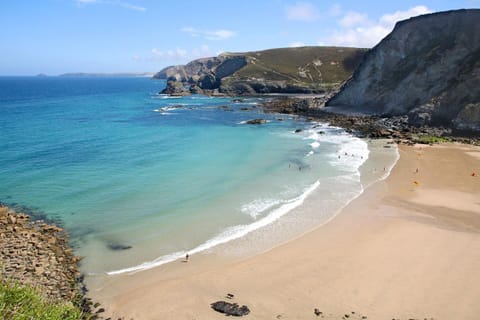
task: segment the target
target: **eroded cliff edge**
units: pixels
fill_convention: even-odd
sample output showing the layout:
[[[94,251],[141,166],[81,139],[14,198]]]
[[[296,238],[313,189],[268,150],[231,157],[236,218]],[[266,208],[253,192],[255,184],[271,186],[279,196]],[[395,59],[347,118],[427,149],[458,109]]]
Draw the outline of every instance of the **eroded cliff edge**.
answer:
[[[349,81],[344,84],[339,92],[328,101],[326,105],[342,109],[352,109],[390,116],[397,115],[408,115],[408,122],[415,125],[447,126],[460,131],[480,132],[480,9],[463,9],[419,16],[398,22],[392,32],[377,45],[367,53]]]

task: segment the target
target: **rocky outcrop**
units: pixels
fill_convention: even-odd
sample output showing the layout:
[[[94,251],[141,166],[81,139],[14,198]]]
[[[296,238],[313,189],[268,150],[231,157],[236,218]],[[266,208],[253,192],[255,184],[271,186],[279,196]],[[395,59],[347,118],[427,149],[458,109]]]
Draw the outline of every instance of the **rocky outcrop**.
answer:
[[[223,313],[228,316],[244,316],[249,314],[250,310],[246,305],[240,306],[236,303],[232,303],[224,301],[218,301],[211,304],[212,309],[221,313]]]
[[[86,289],[83,283],[83,278],[78,269],[79,257],[75,256],[68,243],[68,237],[62,228],[40,221],[31,221],[30,216],[22,213],[17,213],[0,203],[0,281],[13,281],[22,286],[27,285],[33,287],[44,297],[52,301],[63,301],[74,304],[82,310],[82,319],[104,319],[99,314],[105,310],[97,303],[93,303],[91,299],[85,297]]]
[[[169,80],[163,94],[181,95],[193,93],[202,93],[206,94],[219,93],[230,95],[249,95],[269,93],[323,93],[337,87],[350,76],[354,69],[362,59],[365,49],[330,47],[305,47],[301,48],[284,48],[242,53],[225,53],[215,57],[195,60],[184,66],[174,66],[168,67],[157,73],[154,78]]]
[[[295,84],[285,80],[275,81],[277,80],[258,79],[238,80],[234,79],[225,84],[220,85],[220,91],[231,96],[240,94],[241,95],[259,94],[278,93],[282,93],[291,94],[295,93],[308,94],[316,94],[325,92],[327,88],[316,88],[299,84]]]
[[[152,78],[159,79],[173,79],[177,81],[190,81],[188,80],[198,81],[201,75],[202,75],[217,67],[218,65],[222,63],[224,59],[220,56],[218,57],[213,57],[197,59],[192,61],[185,65],[181,65],[171,66],[165,68],[155,74]]]
[[[154,78],[161,79],[167,79],[167,86],[161,93],[173,95],[199,94],[219,89],[222,78],[227,77],[231,75],[246,64],[246,57],[239,55],[221,55],[216,57],[198,59],[191,62],[186,65],[174,66],[168,67],[155,74]]]
[[[246,120],[246,124],[254,124],[252,125],[264,124],[268,122],[264,119],[252,119],[247,121]]]
[[[317,121],[329,123],[330,125],[343,128],[348,132],[364,138],[386,138],[393,139],[398,143],[419,143],[428,144],[438,142],[454,141],[467,144],[480,145],[480,137],[473,135],[459,135],[460,132],[454,133],[451,128],[430,126],[426,125],[412,125],[408,115],[390,116],[369,115],[358,113],[353,113],[349,110],[343,113],[333,112],[328,108],[323,107],[324,97],[298,96],[300,97],[276,97],[264,103],[262,107],[266,112],[289,114],[296,114],[304,117],[309,121]]]
[[[425,125],[448,126],[458,130],[480,131],[480,59],[480,10],[475,9],[442,12],[425,15],[398,22],[392,32],[364,56],[362,63],[355,71],[352,77],[342,88],[339,93],[326,103],[330,106],[354,108],[385,115],[408,115],[408,121],[418,126]]]
[[[39,288],[48,297],[52,298],[73,300],[78,294],[77,280],[80,275],[76,265],[80,259],[73,254],[67,243],[67,238],[62,229],[51,225],[30,222],[29,216],[22,214],[15,214],[9,211],[7,207],[0,207],[0,265],[2,278],[16,280],[24,284],[30,284]]]

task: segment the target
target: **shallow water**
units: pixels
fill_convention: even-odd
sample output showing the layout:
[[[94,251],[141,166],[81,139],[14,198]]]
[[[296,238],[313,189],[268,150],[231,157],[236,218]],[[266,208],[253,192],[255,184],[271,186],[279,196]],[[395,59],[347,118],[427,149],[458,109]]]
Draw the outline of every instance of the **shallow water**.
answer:
[[[69,232],[78,254],[83,255],[82,270],[88,273],[119,272],[145,269],[179,258],[187,252],[197,253],[238,238],[250,239],[249,249],[261,248],[286,239],[329,220],[343,205],[362,192],[367,182],[360,170],[378,162],[393,163],[395,149],[380,149],[388,154],[380,160],[369,161],[371,153],[367,142],[324,124],[307,123],[298,118],[264,113],[258,107],[260,99],[248,99],[236,104],[229,98],[211,98],[203,96],[169,97],[156,94],[166,83],[143,78],[54,78],[2,77],[0,81],[1,136],[0,173],[3,182],[0,186],[0,201],[21,204],[59,220]],[[315,195],[315,216],[302,209],[310,195]],[[269,119],[266,125],[247,125],[244,121],[256,118]],[[371,174],[371,181],[381,178]]]

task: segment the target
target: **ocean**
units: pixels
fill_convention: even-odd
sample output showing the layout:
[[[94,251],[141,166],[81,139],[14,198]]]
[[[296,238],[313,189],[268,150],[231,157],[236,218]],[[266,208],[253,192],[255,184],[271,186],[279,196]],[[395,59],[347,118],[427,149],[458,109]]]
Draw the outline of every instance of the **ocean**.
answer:
[[[386,177],[398,158],[398,151],[393,144],[389,148],[354,137],[341,129],[289,115],[264,114],[260,106],[267,98],[240,98],[200,96],[172,97],[159,94],[166,81],[139,78],[0,77],[0,202],[55,221],[67,230],[76,253],[84,257],[80,268],[87,274],[115,274],[145,270],[182,258],[187,254],[198,254],[229,243],[243,244],[229,247],[228,254],[246,254],[263,250],[293,238],[332,219],[343,206],[362,193],[369,184]],[[267,123],[260,125],[246,124],[249,119],[266,118]]]

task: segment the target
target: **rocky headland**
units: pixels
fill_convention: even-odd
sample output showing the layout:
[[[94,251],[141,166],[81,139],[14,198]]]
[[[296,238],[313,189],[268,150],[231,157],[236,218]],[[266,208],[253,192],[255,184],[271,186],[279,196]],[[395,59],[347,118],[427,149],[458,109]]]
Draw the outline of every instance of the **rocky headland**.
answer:
[[[398,22],[393,31],[371,50],[366,53],[362,61],[349,80],[344,84],[339,92],[325,104],[339,111],[352,109],[361,112],[373,113],[387,117],[398,116],[406,116],[408,124],[418,127],[425,126],[447,127],[459,132],[480,132],[480,67],[480,9],[463,9],[424,15]]]
[[[366,49],[335,47],[302,47],[300,48],[283,48],[241,53],[224,53],[216,57],[197,59],[185,65],[173,66],[168,67],[155,74],[154,79],[167,79],[167,86],[162,93],[174,95],[184,95],[193,94],[252,95],[270,93],[322,93],[329,92],[350,77],[366,51]]]
[[[469,143],[477,143],[480,132],[480,42],[480,9],[461,9],[419,16],[398,22],[393,31],[371,50],[347,48],[323,47],[313,47],[277,49],[239,54],[223,54],[217,57],[195,60],[184,66],[167,67],[155,75],[156,78],[168,79],[164,93],[175,95],[184,95],[193,93],[235,95],[256,95],[268,93],[317,94],[312,96],[295,96],[275,98],[263,106],[268,111],[302,115],[329,122],[368,137],[383,137],[420,142],[433,141],[439,137]]]

